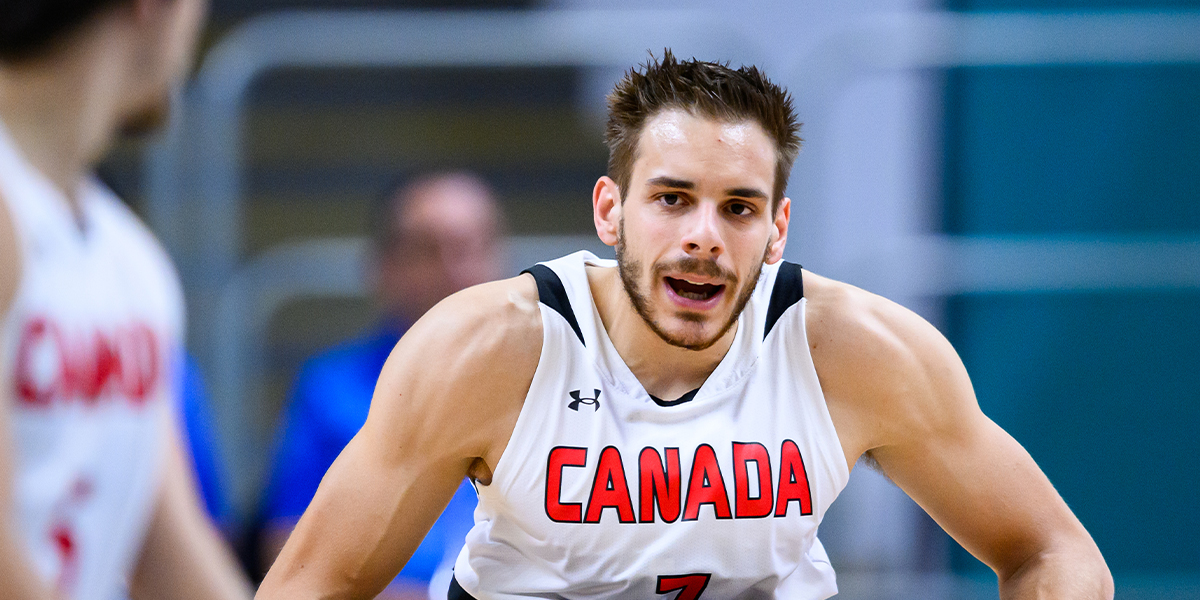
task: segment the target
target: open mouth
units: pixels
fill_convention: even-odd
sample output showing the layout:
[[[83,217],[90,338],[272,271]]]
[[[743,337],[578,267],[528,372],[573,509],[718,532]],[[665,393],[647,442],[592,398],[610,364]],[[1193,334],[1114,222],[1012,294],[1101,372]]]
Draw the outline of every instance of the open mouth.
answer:
[[[664,277],[666,282],[676,294],[685,299],[697,301],[706,301],[716,296],[724,289],[724,285],[700,283],[691,282],[686,280],[669,277]]]

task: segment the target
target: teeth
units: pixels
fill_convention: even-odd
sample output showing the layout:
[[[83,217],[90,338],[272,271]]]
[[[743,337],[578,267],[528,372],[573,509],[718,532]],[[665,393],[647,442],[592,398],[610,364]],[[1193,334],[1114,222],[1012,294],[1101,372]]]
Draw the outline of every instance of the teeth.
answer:
[[[681,278],[667,278],[678,283],[671,283],[670,285],[679,296],[683,298],[698,301],[705,301],[714,297],[720,291],[721,286],[710,283],[703,283]]]

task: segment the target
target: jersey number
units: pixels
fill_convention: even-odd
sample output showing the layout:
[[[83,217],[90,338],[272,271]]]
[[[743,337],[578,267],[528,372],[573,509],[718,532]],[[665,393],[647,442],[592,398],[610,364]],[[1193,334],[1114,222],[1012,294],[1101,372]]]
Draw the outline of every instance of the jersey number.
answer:
[[[670,575],[658,576],[656,594],[662,594],[682,590],[673,600],[697,600],[707,586],[712,574],[702,573],[703,574]]]

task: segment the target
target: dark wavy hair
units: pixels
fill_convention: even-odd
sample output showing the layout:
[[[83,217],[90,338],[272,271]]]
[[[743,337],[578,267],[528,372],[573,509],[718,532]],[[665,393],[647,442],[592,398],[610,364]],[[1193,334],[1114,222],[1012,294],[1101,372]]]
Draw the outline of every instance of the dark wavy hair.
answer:
[[[734,70],[726,64],[689,60],[678,61],[666,48],[660,61],[651,57],[640,69],[630,69],[607,98],[609,113],[605,136],[609,151],[608,174],[619,186],[623,199],[629,184],[641,132],[647,120],[667,109],[681,109],[699,115],[730,122],[753,121],[762,126],[775,145],[777,155],[772,203],[775,208],[783,196],[791,169],[800,147],[799,126],[791,96],[785,89],[769,81],[757,67],[747,65]]]
[[[129,0],[0,0],[0,60],[20,60],[36,55],[57,39],[78,27],[103,8]]]

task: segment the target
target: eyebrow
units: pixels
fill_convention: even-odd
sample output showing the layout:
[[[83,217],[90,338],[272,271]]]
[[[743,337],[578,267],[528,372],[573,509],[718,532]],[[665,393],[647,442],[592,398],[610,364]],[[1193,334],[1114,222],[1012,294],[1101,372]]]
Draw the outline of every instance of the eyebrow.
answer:
[[[726,196],[739,198],[756,199],[767,199],[768,197],[765,193],[755,188],[734,188],[726,190]]]
[[[690,190],[695,188],[695,184],[690,181],[661,176],[649,180],[648,184],[652,186],[673,188]]]
[[[650,186],[690,190],[695,189],[696,183],[686,180],[678,179],[666,176],[661,176],[647,180]],[[768,199],[767,194],[755,188],[745,187],[733,188],[725,190],[725,195],[728,197],[752,199]]]

